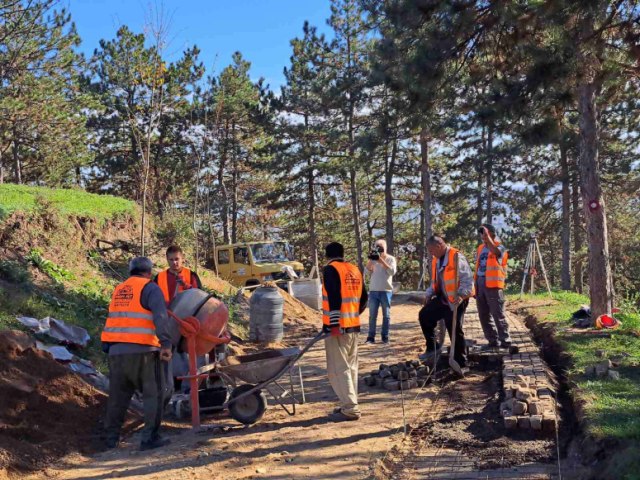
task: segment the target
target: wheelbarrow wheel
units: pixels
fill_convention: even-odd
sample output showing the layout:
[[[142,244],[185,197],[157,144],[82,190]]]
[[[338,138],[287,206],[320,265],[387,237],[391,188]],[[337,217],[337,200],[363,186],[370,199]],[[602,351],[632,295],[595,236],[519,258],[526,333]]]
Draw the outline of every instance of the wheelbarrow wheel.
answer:
[[[258,422],[262,417],[266,411],[267,403],[266,397],[262,391],[258,390],[230,404],[229,409],[232,418],[244,424],[252,424]],[[231,396],[231,400],[254,388],[254,385],[248,384],[243,384],[233,389]]]

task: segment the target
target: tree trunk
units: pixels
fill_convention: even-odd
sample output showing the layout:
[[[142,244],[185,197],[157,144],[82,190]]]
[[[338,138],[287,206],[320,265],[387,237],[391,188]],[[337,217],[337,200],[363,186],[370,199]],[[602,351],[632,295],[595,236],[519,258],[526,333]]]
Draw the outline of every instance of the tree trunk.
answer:
[[[493,220],[493,213],[492,209],[493,201],[493,185],[492,178],[493,156],[492,147],[493,149],[493,129],[491,125],[488,128],[486,159],[486,168],[485,172],[486,180],[486,223],[492,224]]]
[[[562,195],[562,229],[561,233],[562,253],[561,282],[561,289],[566,290],[571,290],[571,202],[569,165],[567,155],[567,146],[565,141],[561,138],[560,143],[560,161],[561,173]]]
[[[307,180],[308,194],[308,210],[309,232],[309,247],[313,263],[318,273],[319,265],[317,238],[316,225],[315,210],[316,206],[315,197],[315,188],[313,162],[310,158],[308,164]]]
[[[422,205],[422,209],[424,221],[424,238],[425,242],[432,235],[433,223],[431,208],[432,202],[430,172],[428,150],[429,146],[429,136],[427,128],[422,128],[419,139],[421,156],[421,183],[423,200]],[[423,246],[423,269],[425,281],[426,277],[431,271],[431,258],[428,254],[425,243]]]
[[[225,122],[225,139],[222,151],[221,159],[218,170],[217,175],[218,184],[220,192],[221,204],[221,218],[223,234],[223,244],[230,244],[229,225],[229,220],[228,191],[224,179],[224,175],[228,159],[229,137],[229,127],[228,122]]]
[[[582,233],[583,225],[581,218],[579,178],[577,159],[572,162],[573,171],[571,177],[572,213],[572,217],[574,265],[573,271],[574,275],[574,288],[577,293],[583,293],[583,260],[582,255],[583,241],[583,237]]]
[[[609,254],[606,208],[600,182],[598,151],[598,129],[596,107],[596,86],[593,79],[586,79],[579,87],[579,104],[580,148],[579,165],[583,206],[586,222],[589,268],[589,292],[591,304],[592,319],[604,313],[610,313],[612,309],[614,293],[613,288]]]
[[[359,203],[357,187],[357,173],[355,167],[350,167],[350,187],[354,233],[357,253],[357,262],[361,272],[364,272],[363,254],[363,250],[361,234],[360,221]]]
[[[22,184],[22,167],[20,158],[19,153],[19,145],[17,141],[14,137],[12,154],[13,153],[14,168],[15,182],[18,184]]]
[[[482,224],[483,216],[483,192],[484,170],[485,159],[483,154],[478,154],[475,158],[475,167],[477,175],[476,209],[476,225],[478,226]],[[484,154],[486,147],[485,128],[483,125],[482,130],[481,139],[482,151]]]
[[[386,151],[385,154],[385,207],[386,239],[388,254],[394,254],[394,233],[393,210],[393,180],[395,172],[395,168],[397,153],[397,140],[395,137],[392,141],[391,157],[387,160]]]
[[[234,142],[232,152],[233,152],[232,159],[232,194],[231,217],[231,237],[232,243],[236,243],[238,236],[237,228],[238,216],[238,154],[235,133],[236,128],[235,123],[232,126],[232,138]]]

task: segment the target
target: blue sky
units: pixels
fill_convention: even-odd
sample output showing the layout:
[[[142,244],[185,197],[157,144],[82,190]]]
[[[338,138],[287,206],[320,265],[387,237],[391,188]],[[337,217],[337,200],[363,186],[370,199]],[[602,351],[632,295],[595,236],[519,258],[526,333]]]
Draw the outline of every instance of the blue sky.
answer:
[[[154,0],[150,2],[143,0],[67,0],[69,9],[82,40],[81,50],[89,57],[98,46],[100,38],[112,39],[120,25],[126,25],[137,33],[142,31],[150,8],[162,8],[170,20],[170,43],[167,50],[168,61],[179,57],[184,49],[195,44],[201,49],[201,58],[210,74],[213,68],[217,74],[231,62],[231,55],[238,50],[252,63],[251,74],[253,81],[263,76],[276,92],[284,81],[283,68],[288,65],[291,52],[289,40],[302,35],[302,27],[305,20],[318,27],[319,31],[327,33],[326,19],[330,16],[330,0]]]

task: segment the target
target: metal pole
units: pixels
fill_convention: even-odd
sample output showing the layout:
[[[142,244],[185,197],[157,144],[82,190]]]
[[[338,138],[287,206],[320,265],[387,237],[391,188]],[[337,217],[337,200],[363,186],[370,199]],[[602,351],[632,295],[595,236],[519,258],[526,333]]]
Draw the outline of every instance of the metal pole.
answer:
[[[526,258],[521,289],[520,296],[521,300],[524,293],[524,290],[526,285],[526,281],[529,270],[531,254],[531,242],[528,247],[528,250]]]
[[[531,240],[531,267],[534,272],[536,267],[535,246],[535,240]],[[534,275],[530,275],[530,283],[531,281],[530,289],[530,293],[533,295],[535,291],[535,277]]]
[[[545,267],[543,261],[541,253],[537,240],[536,238],[535,243],[540,262],[540,264],[544,277],[547,288],[550,298],[553,298]]]

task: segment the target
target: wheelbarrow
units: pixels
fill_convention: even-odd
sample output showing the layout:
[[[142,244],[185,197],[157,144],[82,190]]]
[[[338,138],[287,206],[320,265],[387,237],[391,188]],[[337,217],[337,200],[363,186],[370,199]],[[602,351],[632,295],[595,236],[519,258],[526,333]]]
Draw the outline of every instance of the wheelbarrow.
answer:
[[[244,424],[252,424],[260,420],[266,411],[267,403],[265,391],[292,417],[296,412],[296,404],[301,404],[305,402],[303,381],[300,367],[298,373],[302,399],[297,399],[295,390],[292,371],[294,366],[307,351],[316,343],[327,337],[326,333],[321,332],[313,338],[301,349],[297,347],[269,350],[253,354],[228,357],[214,365],[213,371],[221,377],[228,386],[232,387],[229,400],[222,407],[228,408],[232,418]],[[279,380],[287,373],[289,381],[287,387]]]

